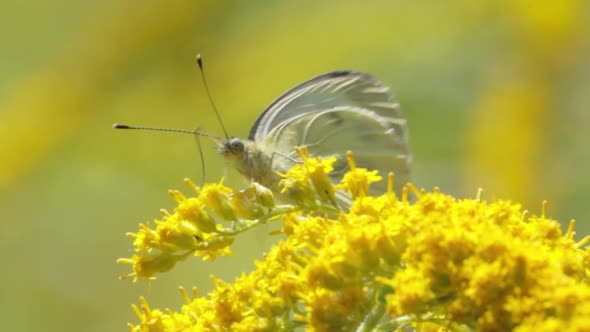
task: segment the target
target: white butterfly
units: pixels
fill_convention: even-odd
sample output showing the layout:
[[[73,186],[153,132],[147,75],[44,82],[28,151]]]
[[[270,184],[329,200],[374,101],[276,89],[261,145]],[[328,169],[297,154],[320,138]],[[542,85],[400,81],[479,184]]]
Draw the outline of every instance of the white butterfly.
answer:
[[[408,181],[412,157],[408,145],[407,125],[388,87],[367,74],[353,71],[333,71],[308,80],[286,92],[269,105],[255,122],[247,140],[229,137],[224,129],[225,139],[212,136],[198,131],[133,126],[114,124],[116,129],[133,129],[178,132],[208,137],[216,141],[220,153],[242,174],[278,194],[280,177],[277,172],[286,173],[295,163],[300,162],[294,150],[295,146],[306,146],[313,156],[337,158],[329,177],[334,184],[339,183],[347,168],[346,152],[352,150],[356,166],[378,171],[383,176],[393,171],[395,175],[395,190],[399,193],[403,185]],[[383,181],[371,185],[371,191],[377,195],[386,191],[387,182]],[[200,56],[197,60],[209,98],[209,93]],[[347,206],[346,195],[337,192],[337,200]],[[219,119],[219,114],[211,101]]]
[[[299,160],[294,150],[294,146],[307,146],[313,156],[336,157],[337,161],[330,176],[332,183],[338,183],[347,169],[346,152],[351,149],[357,166],[379,171],[380,175],[385,176],[392,170],[395,174],[395,188],[398,193],[409,178],[412,157],[408,145],[408,132],[406,122],[399,110],[399,104],[395,101],[387,86],[365,73],[349,71],[334,71],[313,78],[298,85],[279,97],[267,107],[254,124],[247,140],[232,138],[219,142],[219,151],[241,174],[269,188],[275,192],[279,191],[277,171],[284,173]],[[387,185],[385,180],[371,185],[372,193],[384,193]]]

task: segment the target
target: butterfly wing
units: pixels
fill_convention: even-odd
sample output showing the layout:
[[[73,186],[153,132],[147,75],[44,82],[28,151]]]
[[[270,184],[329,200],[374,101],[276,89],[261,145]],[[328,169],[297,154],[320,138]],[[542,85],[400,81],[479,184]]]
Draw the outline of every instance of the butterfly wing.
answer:
[[[337,71],[325,74],[309,80],[288,91],[273,102],[261,115],[250,132],[249,138],[284,156],[276,156],[279,171],[292,165],[288,158],[297,159],[292,147],[306,145],[313,155],[327,157],[332,156],[337,158],[331,178],[333,182],[338,183],[347,169],[346,151],[352,150],[357,166],[379,171],[382,176],[392,171],[396,173],[397,190],[408,180],[411,160],[408,144],[406,120],[401,116],[398,105],[394,100],[388,88],[368,74],[346,71]],[[371,187],[376,193],[383,192],[386,187],[385,181]]]

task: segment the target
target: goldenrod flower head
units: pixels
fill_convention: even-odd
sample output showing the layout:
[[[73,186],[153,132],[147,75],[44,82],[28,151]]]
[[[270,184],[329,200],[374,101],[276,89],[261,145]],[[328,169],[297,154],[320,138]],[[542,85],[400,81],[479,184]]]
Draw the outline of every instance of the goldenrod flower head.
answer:
[[[378,175],[378,171],[369,171],[364,168],[357,168],[351,153],[350,150],[347,154],[347,160],[349,165],[350,171],[345,174],[340,185],[337,186],[337,189],[343,189],[352,195],[352,198],[363,197],[368,194],[369,186],[370,183],[381,181],[382,177]]]
[[[335,198],[335,189],[327,174],[333,170],[333,163],[338,159],[334,158],[323,159],[311,157],[309,150],[305,147],[295,149],[297,153],[303,162],[294,166],[285,174],[278,173],[283,177],[279,184],[283,187],[282,193],[286,192],[290,199],[296,203],[305,206],[312,206],[316,205],[316,199],[319,198],[323,201],[336,205]]]
[[[285,174],[282,183],[286,192],[296,187],[300,195],[290,204],[276,205],[271,192],[254,184],[242,192],[235,193],[223,187],[210,186],[205,197],[203,188],[195,190],[201,195],[193,198],[180,197],[179,208],[156,223],[155,231],[143,224],[135,237],[136,255],[122,262],[132,264],[134,278],[153,278],[156,273],[167,271],[179,260],[194,254],[212,258],[227,253],[233,241],[242,232],[268,222],[282,220],[285,239],[272,248],[250,273],[243,273],[231,283],[212,277],[215,289],[206,296],[198,297],[195,291],[192,299],[183,291],[186,304],[177,312],[152,310],[143,298],[140,309],[135,307],[140,323],[131,326],[131,331],[290,331],[304,327],[311,331],[360,330],[388,331],[411,327],[423,331],[507,331],[584,331],[590,324],[590,250],[584,247],[590,240],[589,236],[576,243],[573,221],[564,235],[558,222],[547,217],[545,203],[540,216],[530,215],[517,204],[501,200],[487,202],[479,196],[475,199],[458,199],[439,191],[421,192],[409,185],[399,200],[391,190],[379,196],[369,195],[368,184],[378,180],[375,173],[355,167],[351,155],[349,161],[351,169],[339,187],[348,191],[352,197],[352,205],[343,212],[335,207],[327,175],[333,162],[310,157],[304,150],[299,150],[304,161]],[[205,232],[196,220],[210,208],[215,230]],[[223,226],[226,216],[234,218],[231,226]],[[416,196],[415,203],[407,198],[409,189]],[[391,189],[393,176],[387,177]]]
[[[237,216],[235,215],[235,211],[231,203],[230,195],[229,195],[232,191],[230,188],[223,186],[222,182],[218,184],[208,184],[203,187],[200,192],[199,198],[203,201],[204,205],[211,209],[221,218],[228,221],[236,220]]]
[[[271,190],[260,185],[260,184],[254,182],[246,189],[232,194],[231,201],[232,205],[235,210],[238,217],[244,219],[256,219],[262,217],[269,212],[272,207],[275,206],[273,194]]]

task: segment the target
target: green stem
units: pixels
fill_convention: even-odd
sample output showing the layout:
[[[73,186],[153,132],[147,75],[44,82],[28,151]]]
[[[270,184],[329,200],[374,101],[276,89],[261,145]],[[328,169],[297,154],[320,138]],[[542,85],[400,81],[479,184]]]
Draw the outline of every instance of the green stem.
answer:
[[[363,321],[356,330],[356,332],[362,332],[373,331],[383,316],[385,312],[385,306],[382,302],[375,298],[375,304],[365,317]]]
[[[239,226],[232,229],[226,229],[218,230],[217,233],[221,235],[225,235],[234,236],[244,232],[261,224],[265,224],[277,219],[286,213],[290,213],[304,210],[305,208],[300,206],[294,205],[281,205],[271,210],[269,214],[260,219],[252,220],[245,221],[239,224]],[[315,207],[314,211],[322,211],[330,213],[337,213],[341,211],[331,206],[325,205],[319,205]]]

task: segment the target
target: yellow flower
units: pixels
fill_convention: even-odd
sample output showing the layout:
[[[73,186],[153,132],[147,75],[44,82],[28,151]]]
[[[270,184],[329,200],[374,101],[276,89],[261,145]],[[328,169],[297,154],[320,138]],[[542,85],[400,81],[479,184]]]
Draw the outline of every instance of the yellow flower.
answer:
[[[165,253],[159,253],[161,254],[147,255],[133,255],[133,257],[129,259],[119,259],[117,263],[131,264],[134,272],[124,276],[122,278],[132,278],[136,281],[141,278],[150,279],[155,279],[154,275],[157,273],[169,271],[173,268],[177,260],[169,254]]]
[[[257,183],[253,183],[246,189],[238,192],[234,192],[231,198],[231,203],[235,210],[238,217],[244,219],[254,219],[261,218],[270,211],[268,210],[274,206],[274,198],[271,190],[264,187]]]
[[[212,184],[206,185],[202,188],[200,193],[199,198],[203,201],[204,205],[213,210],[218,216],[224,220],[232,221],[237,219],[237,216],[235,215],[235,211],[232,206],[229,194],[233,191],[230,188],[226,187],[221,183],[217,184]]]
[[[296,148],[296,151],[303,162],[294,166],[285,174],[278,173],[284,178],[279,182],[283,188],[281,193],[286,193],[289,200],[297,204],[304,206],[317,206],[316,199],[318,198],[322,201],[330,203],[336,207],[335,196],[335,190],[329,179],[327,174],[333,170],[333,164],[337,158],[332,158],[324,159],[311,157],[307,148],[302,148]]]
[[[344,189],[351,194],[353,199],[359,197],[365,197],[368,193],[370,183],[381,181],[382,177],[378,175],[378,171],[369,171],[363,168],[357,168],[354,161],[352,157],[352,154],[349,150],[347,153],[347,160],[349,165],[350,171],[345,174],[342,180],[340,185],[337,186],[337,189]]]
[[[206,296],[189,298],[183,290],[186,304],[178,312],[152,310],[142,298],[141,310],[136,308],[140,323],[131,326],[133,331],[185,331],[208,330],[262,331],[306,329],[321,331],[346,330],[366,330],[387,331],[411,327],[423,331],[515,330],[520,331],[584,331],[590,323],[590,249],[585,248],[590,236],[575,242],[574,222],[563,234],[558,222],[546,217],[546,203],[540,216],[530,215],[517,204],[501,200],[486,202],[478,195],[476,199],[458,199],[435,190],[431,192],[419,191],[408,184],[399,200],[393,192],[393,175],[388,176],[388,192],[376,197],[369,194],[369,184],[380,179],[372,172],[356,168],[349,155],[350,171],[338,187],[346,190],[352,195],[352,204],[347,211],[335,210],[334,187],[327,181],[332,161],[313,158],[304,150],[298,150],[303,162],[284,174],[282,183],[286,192],[297,193],[290,204],[276,206],[271,192],[254,184],[244,191],[235,193],[219,184],[195,190],[199,195],[191,199],[175,193],[179,207],[156,223],[156,230],[143,225],[134,237],[137,255],[120,261],[133,265],[133,272],[128,277],[153,279],[155,274],[171,269],[176,262],[194,254],[209,258],[228,253],[233,241],[240,233],[264,223],[281,220],[286,238],[271,249],[250,273],[244,273],[231,283],[212,277],[215,289]],[[209,210],[214,211],[215,229],[198,222]],[[408,190],[415,194],[415,203],[408,200]],[[232,225],[224,226],[225,219],[233,219]]]

